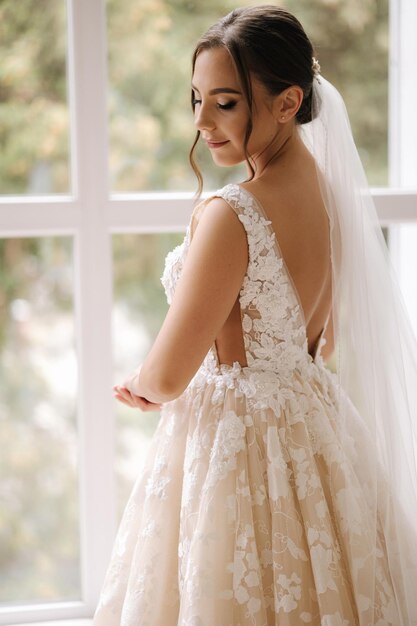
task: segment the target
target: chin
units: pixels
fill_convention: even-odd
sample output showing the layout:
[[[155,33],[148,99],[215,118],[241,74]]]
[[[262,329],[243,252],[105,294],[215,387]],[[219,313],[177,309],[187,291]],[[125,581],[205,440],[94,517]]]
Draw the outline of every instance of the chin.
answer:
[[[221,167],[232,167],[241,163],[245,160],[244,157],[238,158],[228,157],[214,154],[214,156],[212,153],[212,158],[214,163],[218,166]]]

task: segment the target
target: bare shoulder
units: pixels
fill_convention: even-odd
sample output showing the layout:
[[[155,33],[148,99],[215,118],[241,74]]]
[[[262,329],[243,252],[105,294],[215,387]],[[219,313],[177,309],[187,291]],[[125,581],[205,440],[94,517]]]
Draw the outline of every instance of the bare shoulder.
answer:
[[[192,233],[196,233],[197,226],[202,227],[207,231],[215,232],[222,232],[223,236],[240,239],[245,238],[244,228],[237,215],[233,207],[221,196],[212,196],[197,205],[192,214]]]

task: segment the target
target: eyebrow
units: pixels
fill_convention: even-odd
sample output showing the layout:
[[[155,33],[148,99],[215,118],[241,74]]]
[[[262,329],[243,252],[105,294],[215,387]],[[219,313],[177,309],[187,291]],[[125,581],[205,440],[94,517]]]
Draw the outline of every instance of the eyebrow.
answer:
[[[218,87],[220,88],[216,88],[209,91],[209,95],[214,95],[222,93],[227,93],[240,94],[241,96],[241,92],[237,90],[231,88],[225,87]],[[191,85],[192,89],[193,89],[197,91],[199,90],[193,85]]]

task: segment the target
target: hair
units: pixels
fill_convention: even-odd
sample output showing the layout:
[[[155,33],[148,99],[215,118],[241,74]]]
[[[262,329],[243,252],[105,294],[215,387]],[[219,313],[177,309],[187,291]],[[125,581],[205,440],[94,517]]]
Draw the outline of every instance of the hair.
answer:
[[[278,95],[292,85],[299,85],[303,91],[303,99],[295,117],[296,124],[304,124],[312,121],[312,88],[314,76],[312,63],[314,54],[313,45],[296,17],[282,8],[272,5],[260,5],[256,6],[237,8],[211,26],[197,42],[192,58],[192,75],[194,72],[196,60],[201,51],[216,48],[225,48],[229,53],[236,70],[249,111],[249,117],[244,138],[244,150],[245,158],[252,175],[248,180],[252,180],[255,171],[249,159],[247,148],[253,125],[253,99],[251,85],[251,73],[261,82],[271,96]],[[189,161],[198,181],[197,198],[201,195],[203,187],[203,177],[193,157],[200,135],[198,130],[189,154]],[[194,113],[193,95],[191,91],[191,105]]]

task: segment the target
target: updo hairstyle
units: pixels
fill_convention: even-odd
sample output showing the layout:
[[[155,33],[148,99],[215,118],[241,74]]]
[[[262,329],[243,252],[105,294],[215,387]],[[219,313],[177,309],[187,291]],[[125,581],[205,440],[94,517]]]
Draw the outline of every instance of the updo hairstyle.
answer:
[[[304,95],[302,103],[295,116],[296,124],[304,124],[312,121],[312,105],[313,65],[314,49],[301,24],[296,17],[284,9],[274,5],[259,5],[257,6],[237,8],[211,26],[197,43],[192,58],[192,73],[193,75],[197,57],[204,50],[223,47],[228,51],[235,66],[241,85],[242,91],[250,112],[244,140],[245,157],[251,172],[251,180],[255,173],[247,152],[247,146],[252,131],[253,103],[250,75],[253,74],[263,85],[269,94],[276,96],[293,84],[301,87]],[[194,159],[194,151],[200,136],[198,130],[189,155],[190,163],[197,177],[199,185],[197,195],[201,195],[203,181],[201,173]],[[194,113],[193,93],[191,93],[191,104]]]

